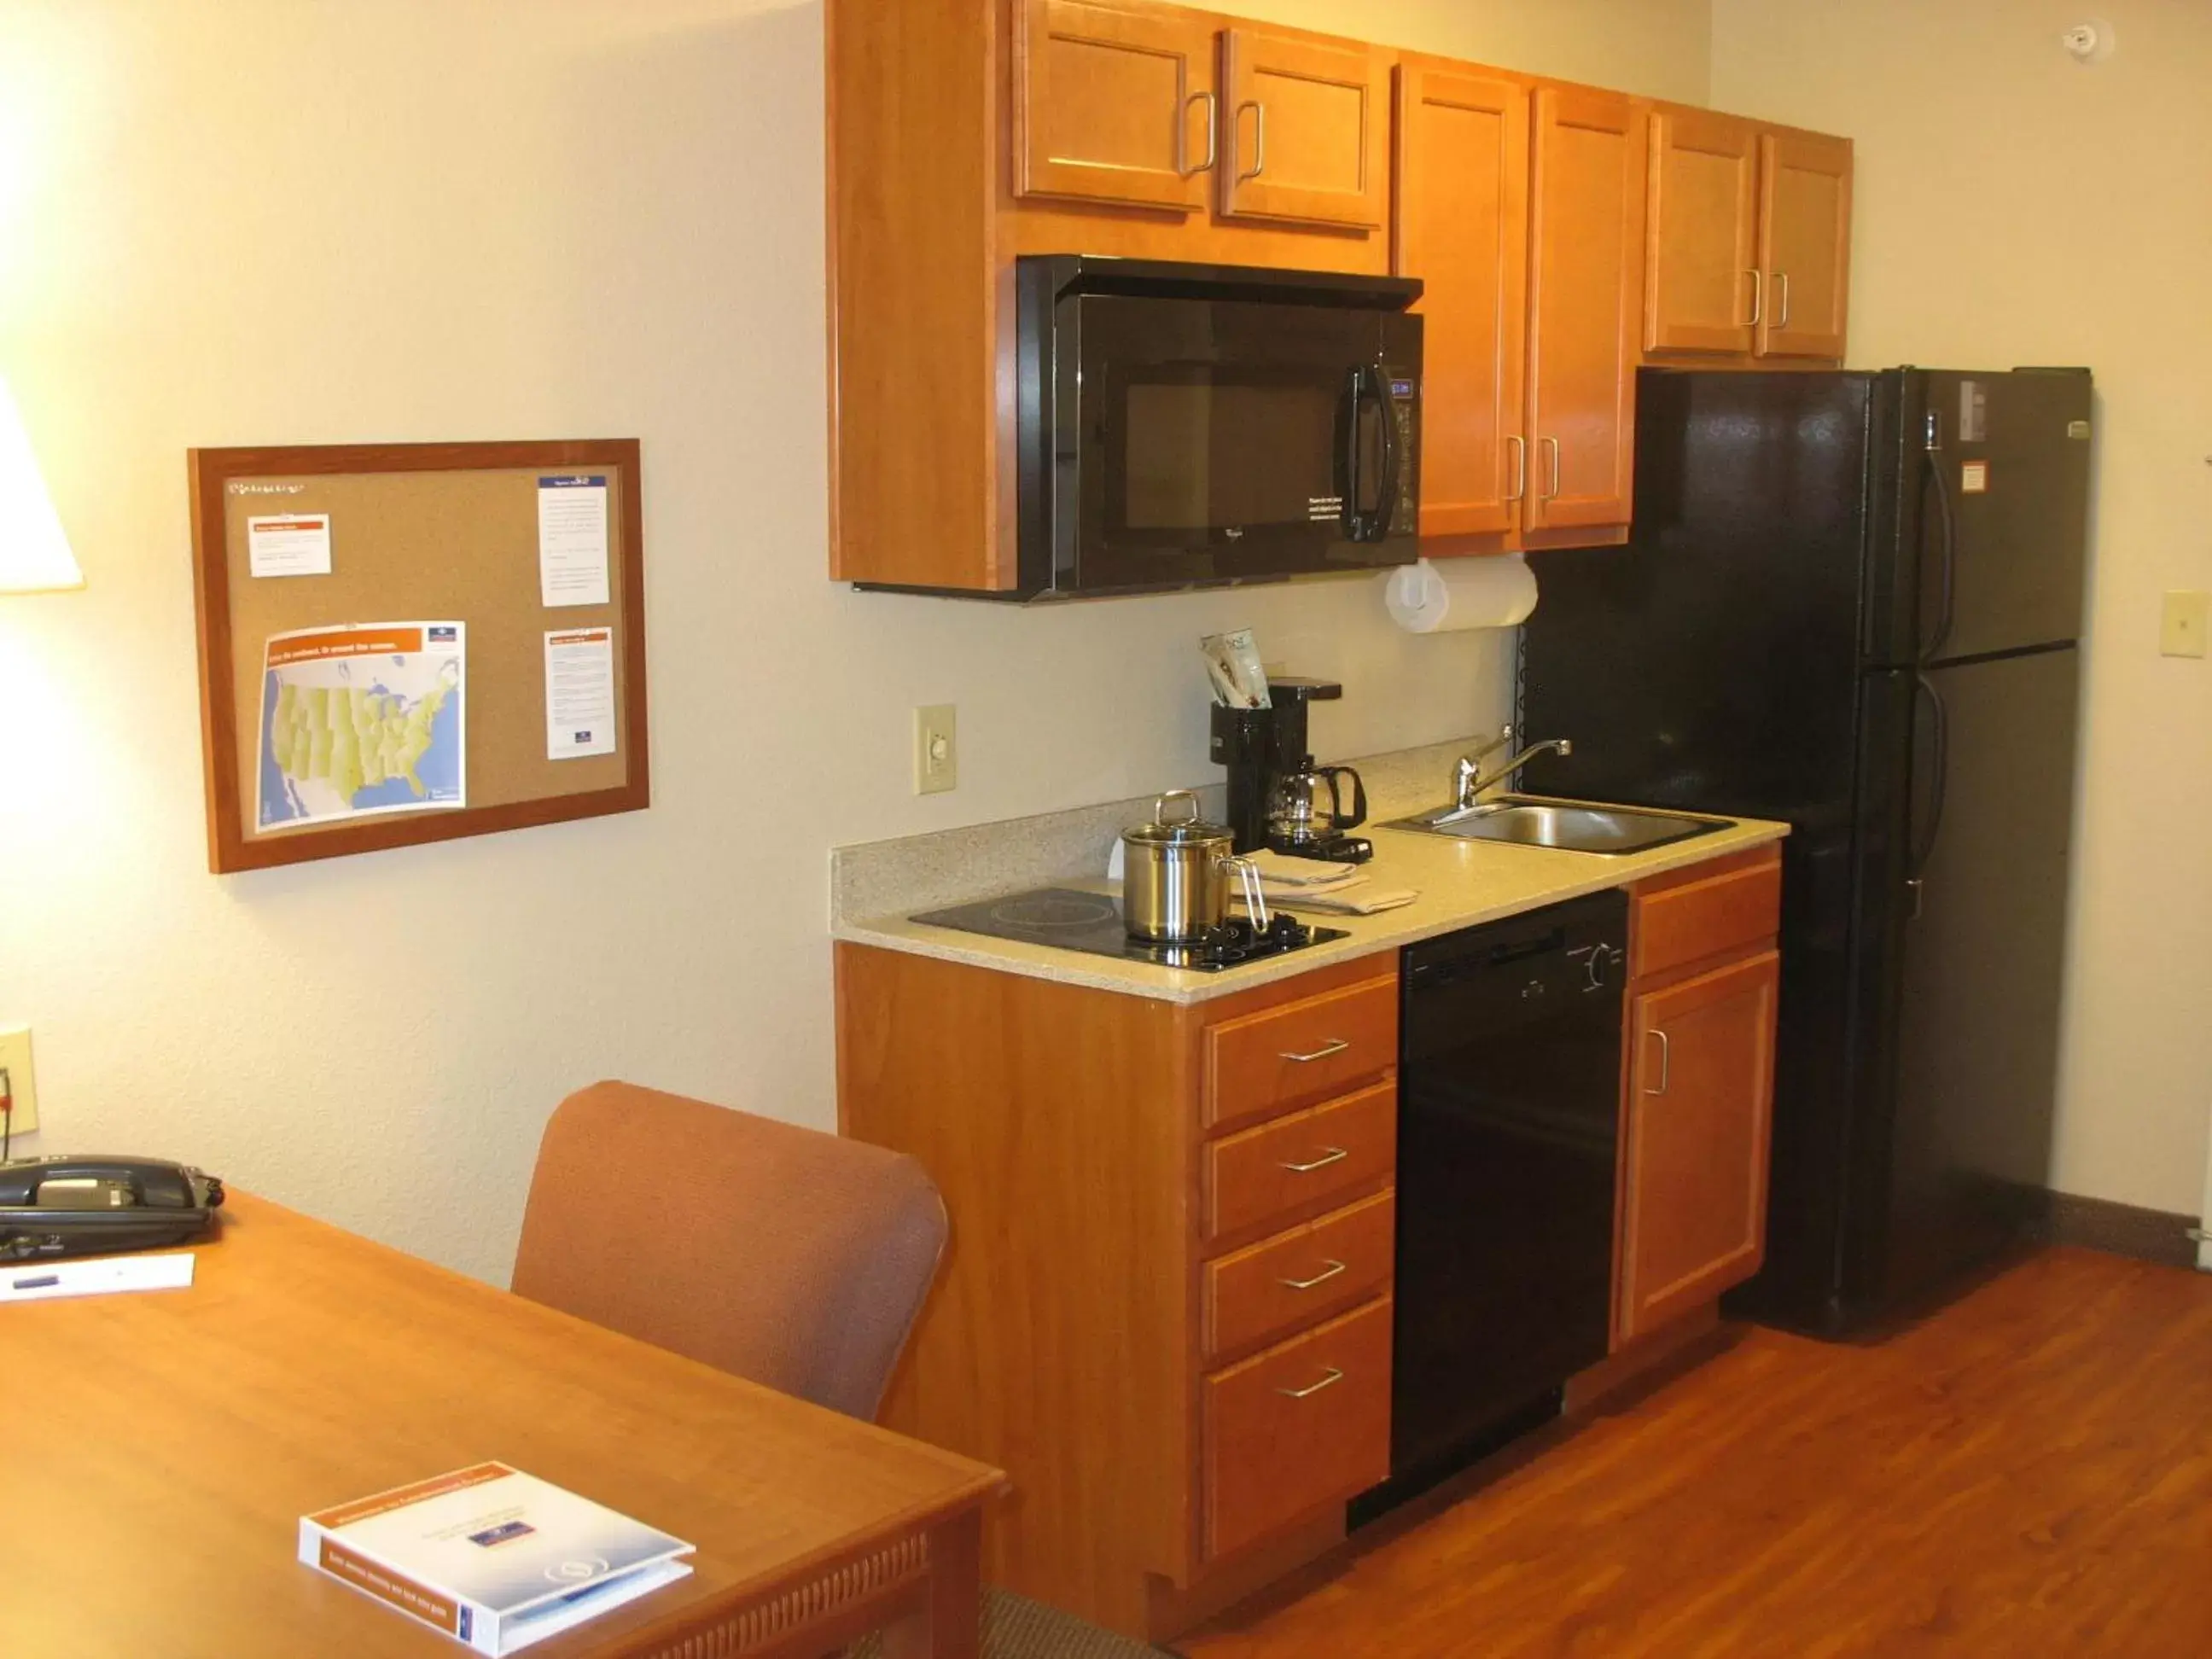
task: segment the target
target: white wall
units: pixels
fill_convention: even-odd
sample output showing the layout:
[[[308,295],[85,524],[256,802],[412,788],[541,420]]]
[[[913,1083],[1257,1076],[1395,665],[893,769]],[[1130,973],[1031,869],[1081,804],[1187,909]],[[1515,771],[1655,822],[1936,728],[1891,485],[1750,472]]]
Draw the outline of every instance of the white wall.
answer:
[[[2059,0],[1839,0],[1822,6],[1715,0],[1712,94],[1715,105],[1855,136],[1857,158],[1851,351],[1856,365],[2087,363],[2099,380],[2094,567],[2087,664],[2086,744],[2056,1183],[2062,1189],[2174,1212],[2197,1212],[2212,1081],[2212,871],[2204,828],[2212,808],[2212,665],[2156,654],[2161,591],[2212,586],[2212,9],[2199,0],[2115,0],[2083,9]],[[2109,63],[2085,70],[2061,52],[2057,35],[2085,12],[2112,21],[2119,49]]]
[[[0,601],[0,1021],[34,1027],[46,1151],[110,1147],[194,1158],[246,1187],[488,1278],[503,1279],[539,1127],[568,1089],[615,1074],[828,1127],[834,1117],[824,863],[831,844],[1079,805],[1207,777],[1199,634],[1247,622],[1292,670],[1342,677],[1347,698],[1316,714],[1318,746],[1344,754],[1438,740],[1495,721],[1505,691],[1501,639],[1399,635],[1365,582],[1035,610],[852,593],[825,580],[821,8],[710,0],[264,0],[188,6],[125,0],[15,0],[0,10],[0,350],[90,585],[83,593]],[[205,872],[183,460],[188,445],[635,434],[643,440],[656,803],[648,813],[220,880]],[[1703,1],[1577,0],[1553,28],[1546,0],[1373,8],[1375,32],[1449,51],[1492,39],[1561,70],[1617,62],[1689,94],[1704,85]],[[907,781],[908,709],[943,701],[960,707],[963,781],[956,794],[918,800]]]
[[[1678,101],[1705,104],[1709,83],[1711,9],[1707,0],[1370,0],[1352,6],[1340,0],[1208,0],[1206,10],[1267,18],[1291,25]]]

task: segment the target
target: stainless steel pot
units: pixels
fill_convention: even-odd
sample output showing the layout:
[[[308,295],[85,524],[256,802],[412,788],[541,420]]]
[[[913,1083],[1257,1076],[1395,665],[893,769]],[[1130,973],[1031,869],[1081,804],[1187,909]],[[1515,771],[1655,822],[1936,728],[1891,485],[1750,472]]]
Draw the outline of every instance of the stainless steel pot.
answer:
[[[1201,821],[1197,797],[1188,791],[1174,791],[1157,798],[1152,821],[1126,830],[1121,837],[1124,849],[1123,906],[1126,926],[1132,937],[1156,943],[1184,944],[1200,941],[1226,921],[1231,878],[1243,878],[1249,903],[1261,904],[1255,919],[1263,927],[1267,920],[1263,902],[1259,898],[1256,866],[1234,856],[1231,830]],[[1185,803],[1181,817],[1170,817],[1170,803]]]

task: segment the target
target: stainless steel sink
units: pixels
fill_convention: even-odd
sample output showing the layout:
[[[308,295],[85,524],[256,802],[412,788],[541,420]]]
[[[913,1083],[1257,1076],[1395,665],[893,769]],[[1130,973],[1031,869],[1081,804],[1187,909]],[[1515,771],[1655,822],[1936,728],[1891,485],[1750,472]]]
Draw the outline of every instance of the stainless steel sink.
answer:
[[[1491,841],[1600,854],[1624,854],[1704,836],[1730,826],[1729,821],[1522,796],[1504,796],[1467,808],[1449,806],[1397,821],[1387,826],[1465,839]]]

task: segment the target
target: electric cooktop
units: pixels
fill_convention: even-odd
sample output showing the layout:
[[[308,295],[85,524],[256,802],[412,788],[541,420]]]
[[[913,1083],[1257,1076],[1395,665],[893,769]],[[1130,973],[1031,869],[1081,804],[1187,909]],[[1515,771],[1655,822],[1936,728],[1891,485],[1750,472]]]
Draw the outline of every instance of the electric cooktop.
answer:
[[[1216,971],[1348,936],[1345,931],[1313,926],[1279,912],[1266,928],[1255,929],[1243,917],[1231,919],[1204,940],[1187,945],[1162,945],[1133,939],[1127,932],[1119,902],[1108,894],[1050,887],[910,917],[915,922],[1062,949],[1201,971]]]

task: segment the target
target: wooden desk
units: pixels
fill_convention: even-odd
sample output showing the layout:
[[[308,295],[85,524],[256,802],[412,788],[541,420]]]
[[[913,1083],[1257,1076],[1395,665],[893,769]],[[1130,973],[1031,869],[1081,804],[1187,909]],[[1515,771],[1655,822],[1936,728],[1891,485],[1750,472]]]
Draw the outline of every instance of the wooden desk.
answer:
[[[811,1659],[880,1626],[893,1653],[967,1659],[976,1654],[981,1505],[1003,1482],[989,1468],[798,1401],[233,1192],[219,1239],[203,1247],[191,1289],[0,1306],[0,1366],[12,1415],[0,1453],[0,1653],[12,1659],[343,1655],[433,1659],[466,1649],[297,1562],[297,1520],[307,1511],[486,1459],[506,1462],[696,1543],[693,1575],[527,1650],[534,1657],[711,1656]]]

